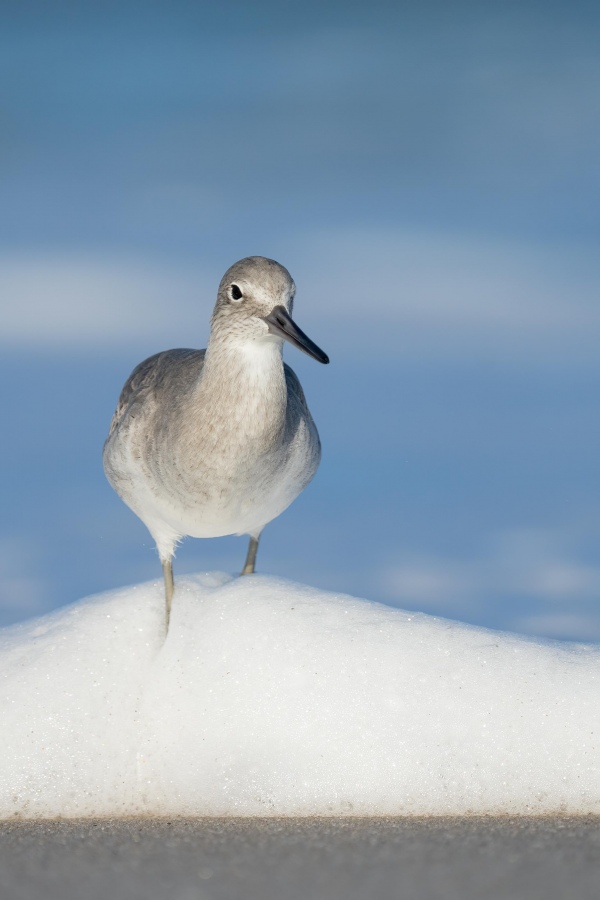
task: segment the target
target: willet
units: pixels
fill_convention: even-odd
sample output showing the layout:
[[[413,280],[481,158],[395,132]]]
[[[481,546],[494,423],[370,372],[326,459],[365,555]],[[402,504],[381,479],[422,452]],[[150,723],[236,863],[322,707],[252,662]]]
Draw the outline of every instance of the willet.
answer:
[[[322,363],[329,363],[328,356],[301,331],[291,318],[295,287],[289,272],[277,262],[263,257],[248,257],[234,264],[221,280],[211,321],[211,331],[207,350],[175,349],[159,353],[138,364],[123,387],[104,447],[103,460],[106,477],[120,497],[144,522],[155,541],[163,568],[167,628],[174,589],[172,562],[175,548],[183,536],[214,537],[235,534],[249,534],[250,542],[242,574],[253,574],[260,535],[265,525],[284,511],[308,484],[318,468],[321,451],[319,437],[298,378],[281,357],[284,339]]]

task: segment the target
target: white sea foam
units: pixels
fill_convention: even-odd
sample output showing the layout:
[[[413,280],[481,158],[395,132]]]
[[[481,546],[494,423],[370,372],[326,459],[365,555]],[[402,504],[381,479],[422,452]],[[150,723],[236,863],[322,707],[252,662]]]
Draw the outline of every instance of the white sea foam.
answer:
[[[600,813],[600,647],[539,642],[412,613],[260,575],[231,580],[225,575],[178,579],[169,637],[164,644],[162,584],[151,583],[92,597],[50,615],[0,632],[0,817],[33,817],[135,814],[200,815],[376,815],[551,812]]]

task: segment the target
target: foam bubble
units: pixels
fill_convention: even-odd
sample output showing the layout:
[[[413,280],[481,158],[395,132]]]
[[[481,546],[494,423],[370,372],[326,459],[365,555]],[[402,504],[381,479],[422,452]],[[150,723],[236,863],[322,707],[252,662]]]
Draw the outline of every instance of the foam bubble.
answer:
[[[33,817],[138,814],[171,815],[392,815],[420,814],[600,812],[600,647],[537,641],[400,610],[262,575],[230,580],[216,573],[178,580],[169,637],[164,643],[162,584],[151,583],[92,597],[50,615],[0,632],[0,753],[0,815]]]

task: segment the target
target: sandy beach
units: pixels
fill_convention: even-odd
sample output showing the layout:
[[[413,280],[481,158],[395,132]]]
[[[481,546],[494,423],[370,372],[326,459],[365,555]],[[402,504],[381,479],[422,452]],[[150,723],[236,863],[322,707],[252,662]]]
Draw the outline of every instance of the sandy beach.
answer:
[[[600,893],[600,817],[473,818],[337,819],[160,819],[13,821],[0,823],[0,894],[4,900],[140,900],[361,900],[510,900],[597,900]]]

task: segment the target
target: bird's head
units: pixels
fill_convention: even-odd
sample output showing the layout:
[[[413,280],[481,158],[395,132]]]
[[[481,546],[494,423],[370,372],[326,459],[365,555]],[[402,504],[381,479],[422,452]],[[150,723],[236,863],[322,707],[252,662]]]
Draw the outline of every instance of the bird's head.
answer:
[[[252,256],[238,261],[227,270],[220,283],[216,303],[211,320],[212,332],[223,343],[231,342],[256,345],[278,343],[280,347],[285,339],[321,363],[329,363],[328,357],[295,323],[291,317],[295,292],[295,284],[287,269],[275,261],[264,257]]]

